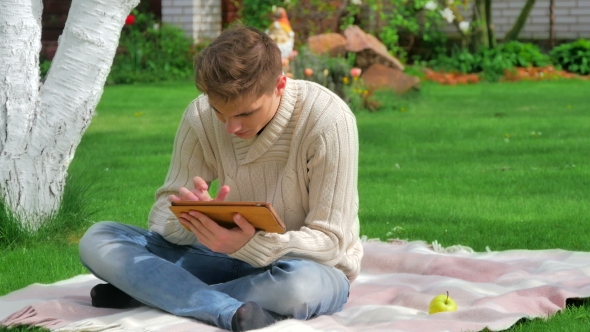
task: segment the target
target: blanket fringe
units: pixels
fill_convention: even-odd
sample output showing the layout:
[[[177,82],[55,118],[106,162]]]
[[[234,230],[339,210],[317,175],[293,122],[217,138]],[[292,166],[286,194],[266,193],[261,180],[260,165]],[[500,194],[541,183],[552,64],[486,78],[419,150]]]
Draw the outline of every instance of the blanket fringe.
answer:
[[[35,321],[35,317],[37,316],[37,312],[35,310],[32,306],[28,306],[10,315],[0,322],[0,326],[4,326],[10,328],[17,326],[24,325],[31,325],[39,327],[49,328],[63,323],[63,321],[57,319],[47,318],[40,321]]]
[[[435,252],[442,253],[454,254],[455,253],[462,253],[473,254],[474,250],[471,248],[467,246],[459,245],[455,245],[445,248],[436,240],[431,243],[432,248]]]
[[[28,306],[10,315],[0,322],[0,326],[12,327],[18,325],[19,325],[19,321],[22,321],[35,316],[36,315],[35,311],[32,306]]]

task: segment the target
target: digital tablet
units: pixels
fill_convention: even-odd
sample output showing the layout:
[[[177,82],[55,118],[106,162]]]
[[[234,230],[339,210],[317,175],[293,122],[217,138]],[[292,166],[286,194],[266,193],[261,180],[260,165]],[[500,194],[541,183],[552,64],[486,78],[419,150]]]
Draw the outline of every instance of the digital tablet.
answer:
[[[233,214],[238,213],[247,220],[257,229],[275,233],[286,233],[286,228],[283,222],[277,214],[270,203],[264,202],[223,202],[201,201],[176,201],[169,207],[178,219],[182,212],[199,211],[218,223],[220,225],[227,228],[238,227],[233,220]]]

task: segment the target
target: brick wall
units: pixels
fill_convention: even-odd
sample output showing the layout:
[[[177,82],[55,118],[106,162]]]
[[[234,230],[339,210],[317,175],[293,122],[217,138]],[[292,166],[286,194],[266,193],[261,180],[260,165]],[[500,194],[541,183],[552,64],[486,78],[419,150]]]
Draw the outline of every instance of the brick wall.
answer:
[[[567,39],[590,38],[590,0],[555,0],[555,33],[557,39]],[[549,0],[537,0],[524,27],[518,38],[535,39],[547,39],[549,36]],[[494,0],[493,3],[494,22],[498,36],[504,36],[518,16],[526,1],[522,0]]]
[[[590,38],[590,0],[555,0],[555,24],[554,26],[556,39],[567,40],[572,40],[582,38]],[[549,37],[549,25],[550,11],[549,0],[537,0],[524,26],[519,35],[519,39],[547,40]],[[493,20],[497,38],[501,40],[510,29],[520,13],[527,0],[493,0],[492,4]],[[456,31],[455,27],[449,26],[447,31],[452,32]]]
[[[162,22],[176,25],[183,29],[187,35],[192,37],[196,42],[213,39],[221,33],[222,23],[221,4],[221,0],[162,0]]]
[[[181,28],[196,41],[200,41],[213,39],[221,33],[222,25],[226,25],[236,18],[236,10],[232,4],[237,0],[141,0],[148,3],[149,10],[155,13],[157,17],[161,17],[163,22],[175,24]],[[556,39],[571,40],[581,38],[590,38],[590,0],[555,0],[555,27]],[[55,51],[57,38],[61,34],[70,5],[71,0],[43,0],[44,9],[42,18],[43,24],[42,38],[43,42],[43,52],[48,58],[52,58]],[[519,36],[520,39],[538,39],[545,40],[549,38],[549,0],[537,0],[525,25]],[[494,0],[492,9],[494,22],[498,39],[502,39],[514,22],[527,0]],[[456,30],[450,25],[446,30],[452,33]]]

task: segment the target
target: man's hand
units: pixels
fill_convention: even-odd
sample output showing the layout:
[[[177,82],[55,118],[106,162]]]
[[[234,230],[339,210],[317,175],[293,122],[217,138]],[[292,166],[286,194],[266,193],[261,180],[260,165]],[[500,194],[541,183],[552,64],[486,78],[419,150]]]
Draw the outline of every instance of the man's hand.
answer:
[[[254,227],[244,218],[240,215],[236,213],[233,218],[237,226],[231,229],[227,229],[221,226],[203,214],[197,211],[190,211],[188,214],[184,212],[179,220],[184,227],[190,229],[197,237],[200,243],[201,243],[213,251],[219,253],[230,254],[235,252],[241,248],[255,235],[256,231]]]
[[[184,187],[180,187],[178,195],[169,195],[169,201],[179,201],[183,200],[192,201],[218,201],[220,202],[225,200],[231,189],[227,186],[220,187],[218,194],[215,199],[211,198],[208,192],[208,186],[206,182],[199,176],[195,176],[193,179],[194,189],[190,190]]]
[[[196,235],[199,242],[215,252],[230,254],[238,250],[246,244],[254,235],[256,231],[254,227],[245,219],[238,214],[234,214],[234,220],[237,226],[231,229],[227,229],[221,226],[203,214],[197,211],[192,211],[189,213],[183,213],[179,219],[181,224]],[[208,185],[201,177],[195,176],[193,179],[194,189],[190,190],[184,187],[180,187],[178,195],[169,195],[169,202],[184,200],[191,201],[224,201],[230,192],[230,188],[226,186],[221,187],[215,199],[211,198],[208,192]]]

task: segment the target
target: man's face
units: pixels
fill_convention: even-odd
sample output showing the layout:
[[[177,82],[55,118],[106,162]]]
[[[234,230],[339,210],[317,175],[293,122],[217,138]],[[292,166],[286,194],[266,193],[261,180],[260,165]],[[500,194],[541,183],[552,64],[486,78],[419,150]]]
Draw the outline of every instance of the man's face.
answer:
[[[257,98],[245,97],[232,101],[225,102],[222,100],[209,100],[210,104],[219,120],[224,124],[227,132],[243,139],[252,138],[266,126],[274,116],[279,106],[282,94],[286,84],[286,77],[282,74],[277,81],[277,85],[271,93],[265,94]]]

